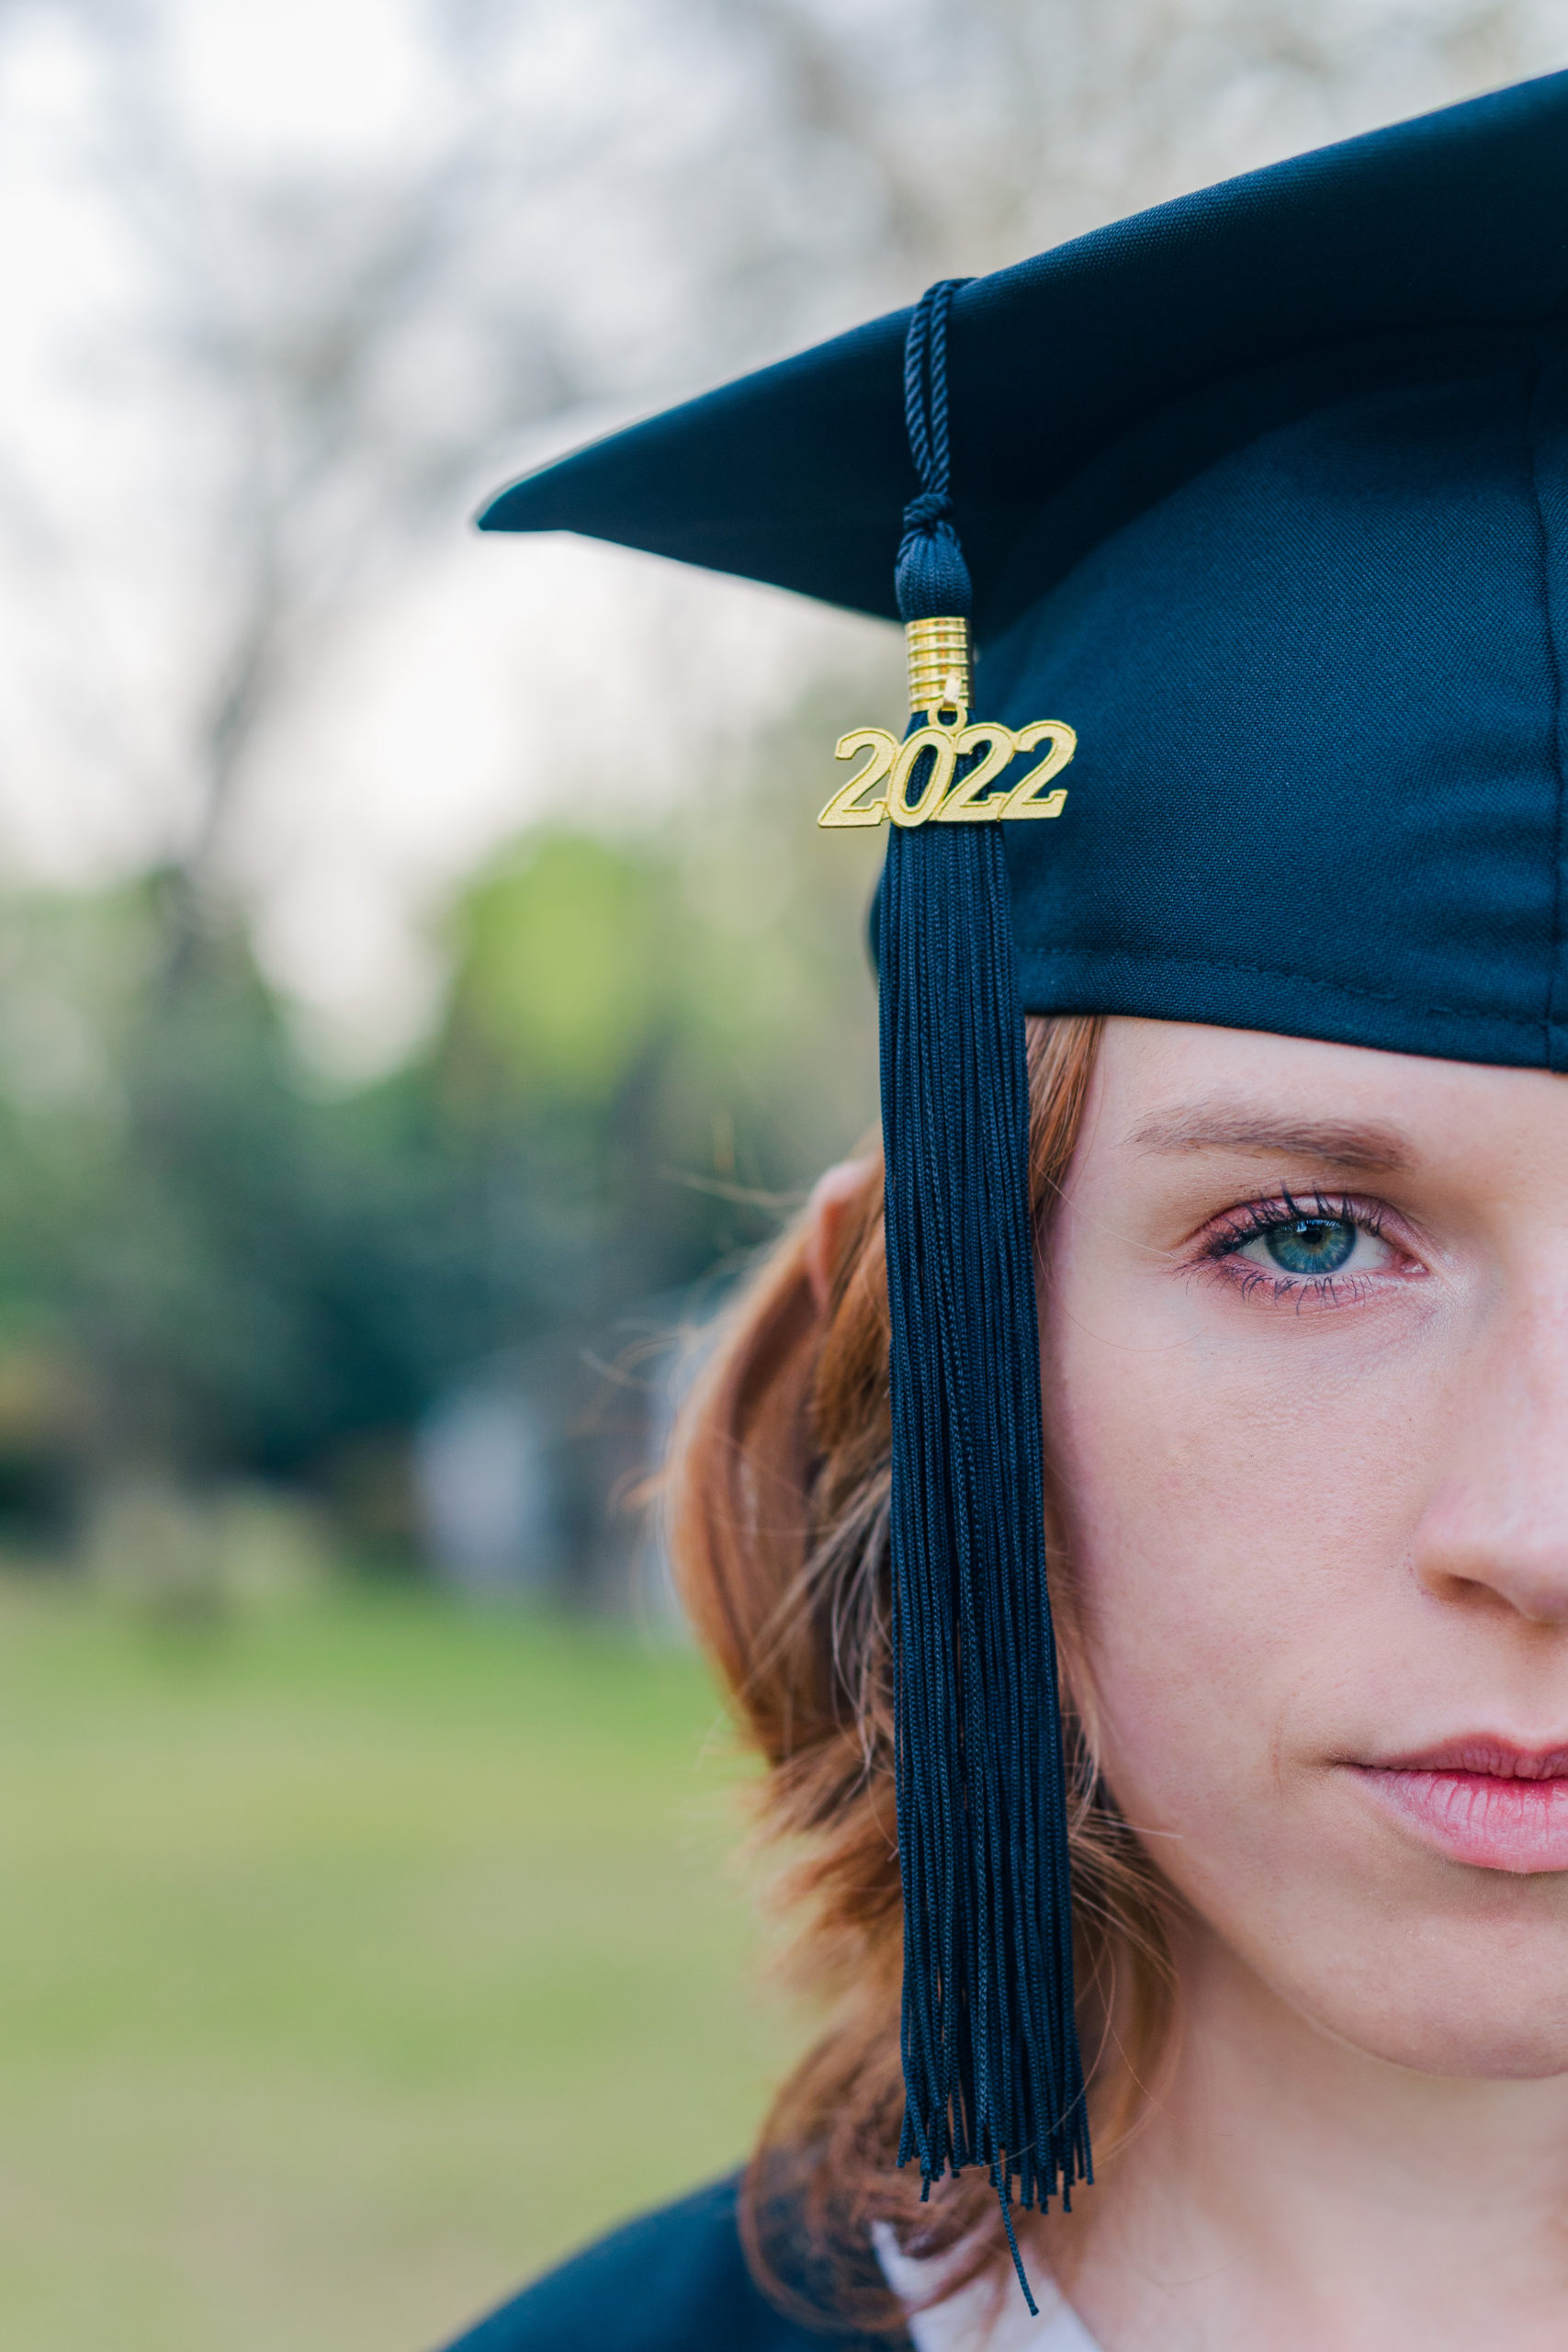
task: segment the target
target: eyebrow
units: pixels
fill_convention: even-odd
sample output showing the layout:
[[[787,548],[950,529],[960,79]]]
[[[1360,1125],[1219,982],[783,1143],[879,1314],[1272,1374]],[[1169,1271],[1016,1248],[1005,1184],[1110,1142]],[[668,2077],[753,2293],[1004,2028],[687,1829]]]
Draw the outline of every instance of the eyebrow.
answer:
[[[1134,1148],[1149,1152],[1178,1154],[1212,1149],[1310,1159],[1346,1169],[1395,1170],[1409,1168],[1413,1157],[1407,1144],[1394,1130],[1371,1123],[1301,1120],[1246,1105],[1224,1101],[1201,1102],[1148,1123],[1127,1138]]]

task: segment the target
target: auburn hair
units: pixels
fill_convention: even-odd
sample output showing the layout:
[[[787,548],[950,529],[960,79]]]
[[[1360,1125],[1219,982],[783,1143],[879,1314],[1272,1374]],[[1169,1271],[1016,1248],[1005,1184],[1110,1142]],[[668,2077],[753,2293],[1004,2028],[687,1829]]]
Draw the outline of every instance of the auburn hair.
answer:
[[[894,1804],[894,1725],[889,1627],[889,1325],[883,1237],[883,1170],[875,1158],[841,1220],[825,1312],[813,1294],[805,1216],[783,1235],[729,1312],[676,1428],[667,1494],[675,1570],[688,1613],[763,1771],[755,1796],[758,1830],[781,1857],[776,1893],[790,1924],[790,1973],[825,2012],[825,2028],[779,2090],[746,2176],[740,2216],[750,2261],[766,2292],[799,2317],[897,2335],[904,2319],[870,2254],[873,2223],[887,2223],[915,2254],[957,2253],[942,2269],[943,2293],[990,2266],[1003,2244],[995,2190],[974,2170],[919,2202],[919,2178],[895,2166],[903,2098],[898,2048],[902,1922]],[[1165,1900],[1157,1877],[1111,1803],[1097,1768],[1092,1702],[1077,1635],[1071,1570],[1053,1502],[1047,1431],[1047,1546],[1062,1679],[1080,2027],[1097,2149],[1103,2162],[1131,2127],[1170,2030],[1172,1974]],[[1101,1024],[1092,1016],[1029,1020],[1031,1193],[1037,1256],[1079,1127]]]

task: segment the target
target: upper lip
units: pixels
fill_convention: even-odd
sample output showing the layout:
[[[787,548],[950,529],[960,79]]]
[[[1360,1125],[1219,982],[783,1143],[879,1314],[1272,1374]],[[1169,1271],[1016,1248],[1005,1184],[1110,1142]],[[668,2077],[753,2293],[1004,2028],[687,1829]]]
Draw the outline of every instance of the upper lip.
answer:
[[[1364,1760],[1363,1769],[1389,1771],[1468,1773],[1507,1780],[1541,1781],[1568,1776],[1568,1743],[1527,1747],[1490,1734],[1476,1734],[1401,1754]]]

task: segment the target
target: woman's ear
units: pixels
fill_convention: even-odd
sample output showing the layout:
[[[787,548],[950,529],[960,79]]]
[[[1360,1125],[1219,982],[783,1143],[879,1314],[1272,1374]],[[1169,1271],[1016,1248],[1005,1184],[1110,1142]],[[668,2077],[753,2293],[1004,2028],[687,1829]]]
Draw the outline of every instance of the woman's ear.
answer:
[[[807,1213],[806,1270],[818,1315],[825,1317],[829,1310],[845,1219],[863,1196],[873,1162],[863,1158],[836,1163],[818,1179],[809,1198]]]

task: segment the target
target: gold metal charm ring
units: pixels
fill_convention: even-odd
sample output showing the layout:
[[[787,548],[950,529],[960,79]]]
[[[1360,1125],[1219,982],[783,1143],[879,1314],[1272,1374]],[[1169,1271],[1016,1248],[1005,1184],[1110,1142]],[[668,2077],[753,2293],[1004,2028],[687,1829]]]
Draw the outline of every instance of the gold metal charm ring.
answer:
[[[934,715],[938,709],[967,709],[972,700],[972,662],[969,622],[964,617],[951,616],[917,620],[905,625],[910,715]]]

